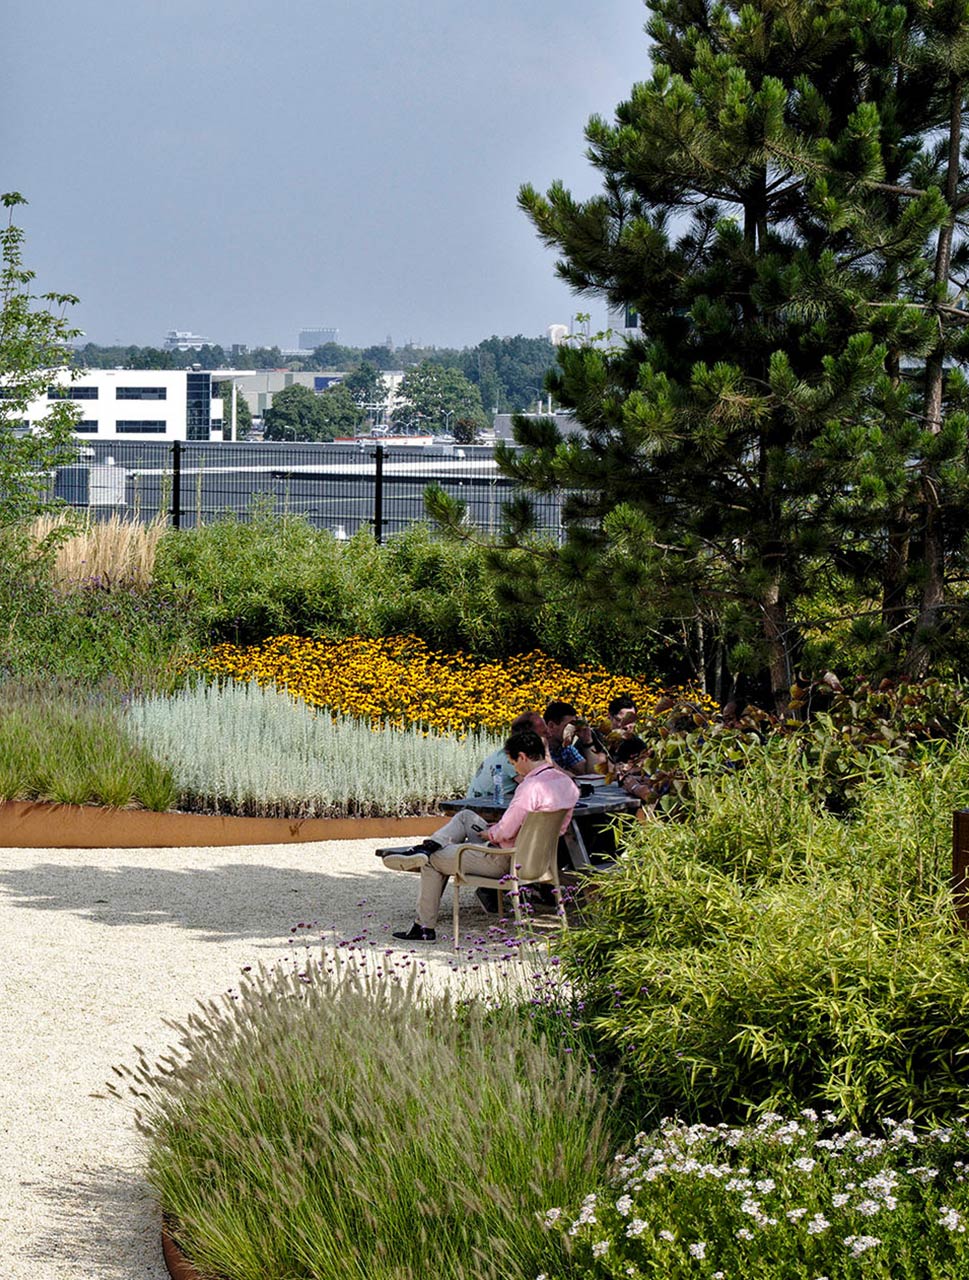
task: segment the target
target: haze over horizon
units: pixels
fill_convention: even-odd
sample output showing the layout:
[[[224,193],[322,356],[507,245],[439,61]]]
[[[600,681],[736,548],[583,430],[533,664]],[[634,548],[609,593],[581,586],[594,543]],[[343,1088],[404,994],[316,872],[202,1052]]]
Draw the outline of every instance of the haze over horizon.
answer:
[[[494,0],[488,8],[470,9],[448,0],[345,1],[319,7],[285,0],[270,7],[251,1],[130,5],[119,0],[93,0],[87,7],[56,0],[12,0],[8,10],[8,63],[0,95],[3,136],[2,190],[19,190],[30,203],[16,214],[26,233],[25,264],[37,273],[37,291],[58,290],[81,297],[71,316],[89,341],[160,346],[169,329],[191,330],[219,343],[295,347],[300,329],[335,326],[343,344],[468,346],[492,334],[535,336],[585,310],[605,324],[602,304],[574,296],[554,275],[554,255],[543,247],[515,200],[522,181],[543,189],[559,177],[581,197],[599,190],[598,176],[585,158],[584,125],[593,112],[611,118],[615,107],[649,71],[643,0],[615,0],[600,9],[577,0]]]

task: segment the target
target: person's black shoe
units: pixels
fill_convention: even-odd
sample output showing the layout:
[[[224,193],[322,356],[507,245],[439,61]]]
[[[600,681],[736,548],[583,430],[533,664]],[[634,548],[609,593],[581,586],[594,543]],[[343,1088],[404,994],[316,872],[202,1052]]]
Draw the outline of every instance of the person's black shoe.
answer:
[[[424,928],[415,922],[409,930],[394,932],[392,936],[396,939],[410,942],[415,941],[436,942],[436,931],[432,928]]]
[[[423,839],[418,847],[429,854],[440,851],[443,847],[440,843],[430,838]]]
[[[490,914],[498,914],[499,910],[499,896],[497,890],[484,887],[480,887],[475,890],[475,895],[478,901],[485,911]]]

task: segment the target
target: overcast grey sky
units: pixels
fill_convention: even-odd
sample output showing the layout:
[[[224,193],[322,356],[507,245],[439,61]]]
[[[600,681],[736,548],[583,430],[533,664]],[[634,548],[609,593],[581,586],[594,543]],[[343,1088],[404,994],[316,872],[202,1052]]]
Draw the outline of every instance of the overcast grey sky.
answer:
[[[218,341],[294,346],[301,327],[336,325],[342,342],[360,346],[385,340],[466,346],[494,333],[535,335],[589,307],[553,278],[553,260],[515,204],[522,180],[544,188],[557,177],[585,196],[599,187],[584,155],[583,126],[593,111],[608,115],[648,71],[643,0],[492,0],[474,5],[452,0],[232,0],[9,0],[4,18],[6,55],[0,95],[0,188],[25,194],[26,257],[41,286],[79,294],[75,318],[92,341],[160,344],[168,328],[189,329]]]

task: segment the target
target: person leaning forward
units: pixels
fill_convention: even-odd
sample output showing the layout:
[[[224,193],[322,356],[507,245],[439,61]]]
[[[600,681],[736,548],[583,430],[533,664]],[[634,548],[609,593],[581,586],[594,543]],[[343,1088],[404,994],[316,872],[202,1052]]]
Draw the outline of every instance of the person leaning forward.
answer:
[[[465,842],[486,843],[498,848],[513,848],[516,837],[527,814],[534,811],[549,812],[561,809],[567,810],[560,830],[564,835],[580,791],[569,776],[548,761],[544,740],[532,730],[521,730],[510,735],[505,744],[505,752],[515,768],[519,781],[510,804],[498,822],[490,825],[473,810],[460,810],[418,849],[408,853],[392,853],[384,857],[384,865],[394,870],[421,871],[415,924],[408,930],[393,933],[395,938],[405,941],[436,941],[435,928],[442,895],[448,879],[457,869],[457,847]],[[500,878],[509,871],[509,858],[468,851],[463,864],[470,873]]]
[[[519,779],[503,745],[484,759],[470,783],[466,793],[469,798],[492,798],[494,789],[494,771],[497,766],[501,770],[502,786],[502,801],[510,801]],[[547,742],[547,729],[543,718],[537,711],[525,711],[511,722],[510,732],[514,733],[532,728],[543,740]]]

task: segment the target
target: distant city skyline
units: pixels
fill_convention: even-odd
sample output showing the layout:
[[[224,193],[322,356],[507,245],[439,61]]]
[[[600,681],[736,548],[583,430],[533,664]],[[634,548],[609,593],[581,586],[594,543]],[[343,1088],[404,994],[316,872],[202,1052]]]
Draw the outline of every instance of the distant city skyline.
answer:
[[[584,155],[583,127],[592,113],[607,116],[649,72],[642,0],[616,0],[599,8],[577,0],[494,0],[485,11],[442,0],[338,3],[317,8],[282,0],[270,7],[247,0],[132,6],[125,0],[93,0],[83,7],[60,0],[12,0],[5,14],[8,60],[0,90],[2,190],[20,190],[30,203],[17,213],[26,233],[25,263],[37,273],[37,288],[78,294],[72,320],[96,344],[160,345],[173,328],[207,335],[222,345],[295,347],[301,328],[332,325],[347,346],[394,345],[470,346],[493,334],[536,336],[586,310],[604,324],[602,304],[574,296],[554,274],[554,261],[515,202],[522,181],[543,189],[557,178],[585,197],[601,185]]]

